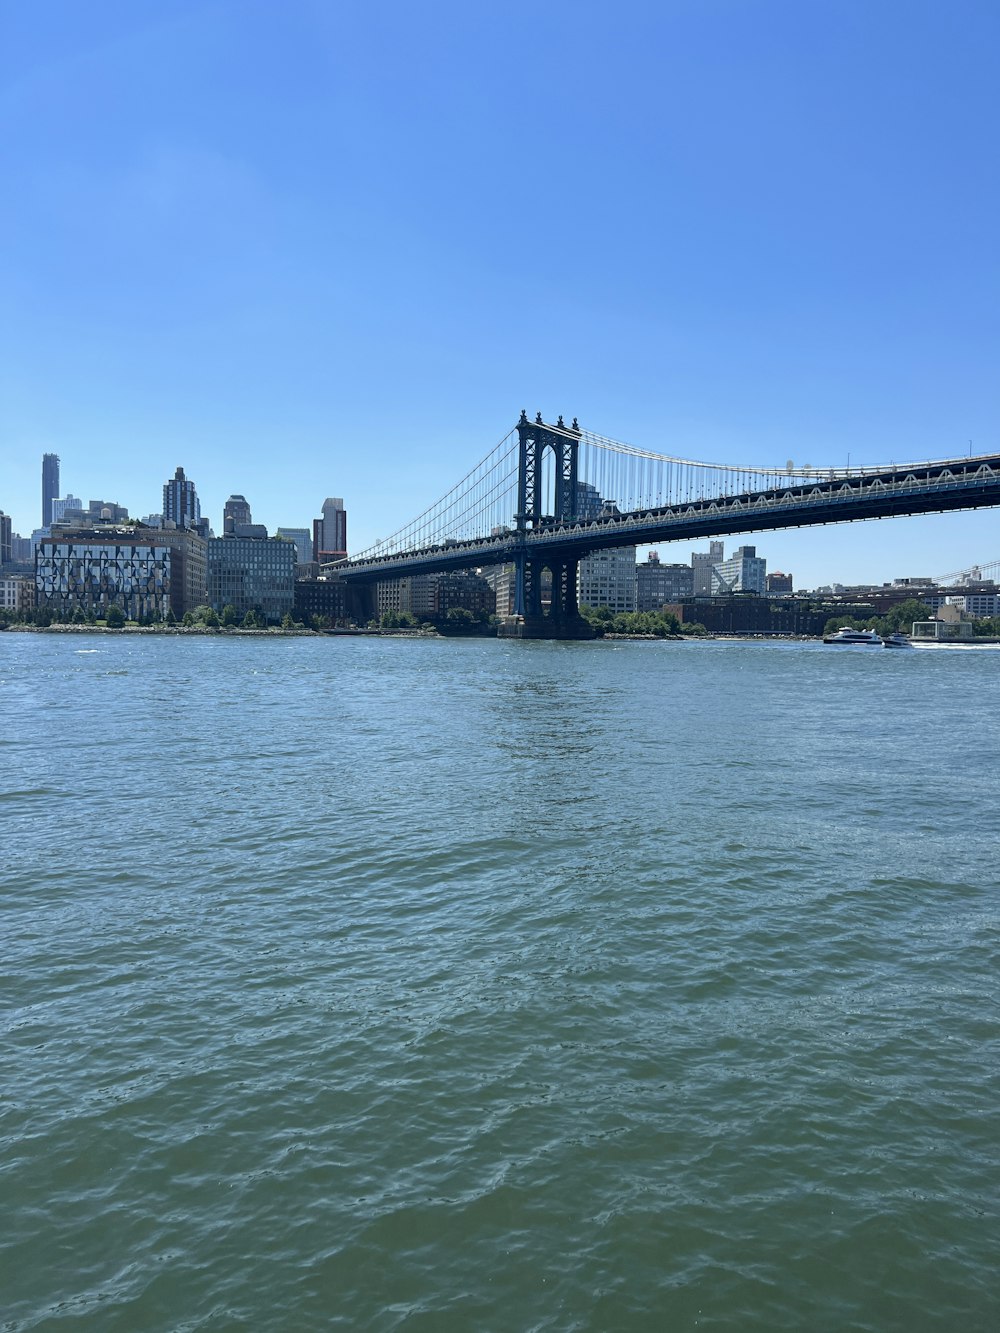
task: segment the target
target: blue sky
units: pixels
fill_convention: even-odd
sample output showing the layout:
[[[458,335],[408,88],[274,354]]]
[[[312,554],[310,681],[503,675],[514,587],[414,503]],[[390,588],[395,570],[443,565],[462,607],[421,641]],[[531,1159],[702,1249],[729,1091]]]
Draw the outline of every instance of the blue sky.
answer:
[[[0,87],[6,204],[0,221],[0,505],[24,534],[40,522],[40,453],[60,453],[64,492],[121,502],[137,515],[160,509],[162,482],[183,464],[216,528],[228,493],[241,491],[268,526],[306,526],[328,494],[345,497],[353,549],[388,534],[446,491],[512,426],[522,406],[661,452],[738,463],[860,463],[1000,450],[1000,164],[996,92],[1000,9],[992,0],[665,0],[658,3],[339,3],[309,0],[7,0],[0,4]],[[760,536],[757,549],[802,586],[944,572],[1000,557],[999,517],[986,511]],[[672,546],[663,557],[686,560],[690,547]]]

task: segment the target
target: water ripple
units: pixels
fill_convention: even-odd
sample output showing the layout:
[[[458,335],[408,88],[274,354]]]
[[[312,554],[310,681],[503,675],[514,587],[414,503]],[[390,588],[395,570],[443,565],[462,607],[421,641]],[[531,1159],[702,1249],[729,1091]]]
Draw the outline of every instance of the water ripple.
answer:
[[[810,645],[598,645],[143,638],[82,650],[52,636],[0,635],[4,923],[0,1172],[7,1224],[0,1241],[1,1329],[190,1330],[537,1330],[994,1328],[996,1321],[1000,917],[994,815],[1000,790],[998,723],[985,707],[973,750],[954,728],[953,698],[992,698],[995,655],[836,655]]]

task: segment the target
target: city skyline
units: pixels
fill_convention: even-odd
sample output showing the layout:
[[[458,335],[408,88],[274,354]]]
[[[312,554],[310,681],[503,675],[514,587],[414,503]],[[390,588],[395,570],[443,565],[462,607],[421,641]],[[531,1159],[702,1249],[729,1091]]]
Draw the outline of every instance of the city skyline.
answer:
[[[820,577],[812,579],[798,571],[800,567],[808,568],[807,561],[796,560],[803,553],[801,544],[818,535],[828,539],[823,544],[828,545],[830,532],[857,534],[864,529],[899,524],[929,525],[951,520],[952,524],[964,521],[981,528],[983,519],[992,520],[986,527],[996,529],[995,510],[981,510],[836,524],[816,531],[791,528],[741,534],[766,544],[768,559],[773,568],[787,571],[794,578],[796,590],[810,590],[839,585],[873,586],[886,585],[898,580],[923,577],[944,579],[963,570],[970,571],[978,566],[995,565],[1000,558],[1000,533],[996,537],[996,547],[988,554],[967,560],[964,564],[946,568],[938,561],[933,569],[927,565],[927,550],[935,551],[940,544],[932,540],[921,548],[923,552],[922,563],[907,568],[893,567],[890,572],[877,575],[862,570],[860,575],[845,574],[842,569],[851,567],[852,561],[833,552],[833,561],[841,560]],[[248,504],[245,496],[232,492],[220,506],[219,521],[216,529],[212,510],[201,502],[201,493],[196,481],[180,466],[175,469],[175,478],[159,485],[160,494],[166,498],[169,488],[176,488],[178,475],[184,479],[184,486],[197,495],[196,504],[205,514],[207,524],[221,536],[225,530],[225,517],[234,498]],[[655,552],[666,563],[687,563],[699,555],[706,557],[705,540],[638,546],[639,560],[645,560],[647,553]],[[296,526],[286,522],[262,521],[262,526],[272,533]],[[145,505],[131,502],[123,507],[135,516],[143,513]],[[343,502],[326,499],[323,510],[331,505],[342,506]],[[14,518],[11,527],[22,536],[31,535],[19,529]],[[303,525],[295,530],[304,533],[310,529]],[[993,540],[993,532],[986,531],[986,540]],[[966,532],[966,545],[972,537],[971,532]],[[723,542],[713,541],[712,546],[722,546]],[[62,486],[68,496],[72,488]],[[313,520],[312,529],[315,534],[315,524],[322,520]],[[353,550],[361,549],[356,543]]]
[[[229,493],[244,493],[266,527],[310,525],[322,496],[346,496],[355,550],[387,536],[446,491],[509,430],[521,408],[578,417],[583,426],[658,452],[730,463],[870,464],[1000,451],[998,286],[991,225],[999,201],[990,56],[1000,40],[1000,13],[967,0],[943,13],[898,2],[825,11],[786,2],[628,5],[614,23],[589,3],[476,14],[444,3],[430,25],[420,11],[333,12],[296,0],[281,9],[183,0],[156,14],[104,0],[84,8],[56,1],[12,10],[0,74],[12,135],[8,182],[19,207],[4,215],[0,267],[11,311],[0,332],[5,371],[0,504],[23,535],[37,527],[39,455],[60,455],[64,492],[116,496],[136,514],[157,510],[162,480],[183,464],[215,525]],[[1000,556],[996,517],[985,511],[788,533],[768,539],[768,557],[806,586],[948,572]],[[533,96],[513,97],[510,73],[521,70]],[[667,561],[689,558],[684,544],[658,548]],[[521,209],[537,192],[551,204]]]

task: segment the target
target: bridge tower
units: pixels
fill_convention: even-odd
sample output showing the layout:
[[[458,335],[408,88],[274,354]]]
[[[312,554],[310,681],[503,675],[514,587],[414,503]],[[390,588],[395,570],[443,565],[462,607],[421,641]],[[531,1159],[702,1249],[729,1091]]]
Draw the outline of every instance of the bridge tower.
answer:
[[[560,415],[555,426],[544,423],[539,412],[532,424],[523,409],[518,423],[519,455],[516,528],[523,540],[526,534],[552,525],[571,523],[577,519],[579,442],[581,433],[576,419],[567,427]],[[579,613],[577,598],[578,558],[565,556],[530,556],[525,548],[515,555],[514,622],[500,631],[510,637],[567,638],[592,638],[594,632]],[[552,513],[544,513],[544,485],[546,450],[553,451]],[[543,611],[543,578],[546,568],[551,572],[551,594],[548,612]]]

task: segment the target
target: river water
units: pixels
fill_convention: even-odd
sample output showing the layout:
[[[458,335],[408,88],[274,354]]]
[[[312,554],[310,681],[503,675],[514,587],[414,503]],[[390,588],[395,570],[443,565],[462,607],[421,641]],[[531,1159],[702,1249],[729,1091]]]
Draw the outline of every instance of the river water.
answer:
[[[1000,1319],[1000,1086],[999,651],[830,649],[815,644],[599,643],[8,634],[0,635],[0,774],[3,1012],[0,1094],[0,1327],[4,1330],[312,1330],[995,1329]]]

